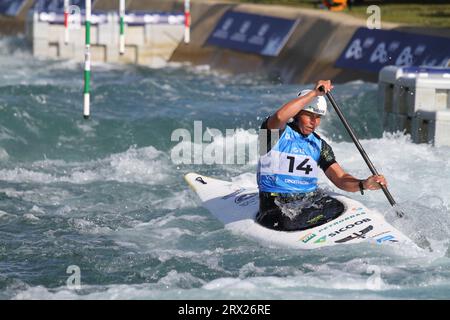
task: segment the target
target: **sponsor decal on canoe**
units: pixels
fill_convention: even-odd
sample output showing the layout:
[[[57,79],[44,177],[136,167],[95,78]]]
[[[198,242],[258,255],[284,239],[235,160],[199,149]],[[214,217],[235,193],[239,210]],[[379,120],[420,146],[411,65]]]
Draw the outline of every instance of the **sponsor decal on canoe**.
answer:
[[[351,215],[345,218],[337,220],[338,221],[333,222],[333,221],[328,224],[322,228],[317,231],[320,233],[326,230],[334,227],[337,225],[348,221],[359,216],[366,215],[366,212],[362,211]]]
[[[226,200],[237,195],[241,193],[246,189],[243,188],[241,188],[229,194],[222,197],[223,200]]]
[[[236,204],[237,204],[240,206],[247,206],[251,204],[255,204],[258,200],[257,195],[258,197],[258,193],[251,193],[247,194],[244,194],[236,196],[234,200]]]
[[[372,230],[373,230],[373,226],[371,225],[363,229],[358,232],[355,232],[350,235],[346,237],[335,241],[335,243],[343,243],[357,239],[364,239],[366,238],[366,234]]]
[[[329,237],[333,237],[354,227],[371,221],[371,219],[367,218],[360,220],[347,225],[339,229],[328,234]]]
[[[387,234],[388,233],[392,231],[390,230],[386,231],[385,231],[372,235],[371,234],[371,238],[375,238],[380,236],[383,235]]]
[[[326,242],[326,240],[327,236],[325,235],[321,237],[315,241],[313,242],[317,244],[322,244]]]
[[[393,235],[387,235],[383,237],[375,240],[378,242],[376,243],[381,244],[383,242],[387,241],[392,242],[398,242]]]
[[[194,180],[196,181],[203,184],[207,184],[208,183],[204,181],[202,177],[198,177]]]
[[[306,243],[315,237],[316,237],[316,234],[312,233],[309,233],[299,239],[299,241],[303,241],[301,242]]]

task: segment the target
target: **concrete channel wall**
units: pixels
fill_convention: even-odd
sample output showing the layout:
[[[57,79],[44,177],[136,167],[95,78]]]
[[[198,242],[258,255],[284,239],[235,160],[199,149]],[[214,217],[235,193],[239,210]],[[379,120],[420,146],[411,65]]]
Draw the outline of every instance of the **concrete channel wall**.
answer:
[[[336,69],[333,65],[351,38],[355,30],[365,24],[365,22],[340,13],[279,6],[270,6],[247,4],[198,4],[193,6],[192,13],[193,19],[191,44],[187,46],[180,45],[175,51],[171,61],[190,61],[195,64],[209,64],[212,68],[225,70],[232,73],[265,71],[279,77],[283,82],[304,83],[311,83],[318,79],[331,78],[338,82],[360,79],[368,81],[376,81],[376,75],[353,71]],[[219,48],[205,45],[207,38],[223,14],[230,9],[248,13],[272,16],[289,19],[301,19],[296,28],[278,57],[267,57]]]
[[[171,61],[189,61],[194,64],[206,64],[215,69],[233,73],[264,71],[278,77],[285,83],[312,83],[319,79],[332,79],[337,83],[358,80],[378,82],[378,74],[358,70],[336,68],[334,65],[357,29],[361,27],[366,27],[366,20],[355,18],[344,13],[282,6],[227,3],[220,2],[214,3],[194,2],[191,7],[192,19],[191,43],[187,46],[180,44],[172,56]],[[277,17],[289,19],[301,19],[281,53],[276,57],[267,57],[206,45],[206,40],[223,14],[230,9],[243,12]],[[450,37],[450,29],[434,28],[422,28],[403,26],[398,24],[382,22],[382,28],[421,34]]]
[[[182,62],[189,62],[195,65],[209,65],[213,69],[229,73],[258,72],[269,73],[286,83],[312,83],[319,79],[332,79],[337,83],[358,80],[377,82],[379,74],[347,68],[335,68],[335,63],[358,28],[366,26],[366,20],[352,17],[344,13],[273,5],[240,4],[223,1],[213,1],[191,0],[191,42],[187,45],[182,42],[183,26],[155,25],[128,27],[126,31],[127,52],[125,56],[118,56],[118,27],[117,22],[118,0],[96,0],[92,10],[110,11],[112,16],[108,26],[93,26],[93,60],[112,62],[135,63],[151,66],[159,65],[167,61]],[[228,10],[291,19],[300,20],[280,54],[274,58],[207,45],[206,40],[222,16]],[[36,55],[66,58],[83,59],[84,45],[84,28],[72,34],[76,41],[66,47],[62,42],[62,25],[38,25],[34,27],[29,25],[30,40],[34,43],[34,51]],[[148,11],[183,12],[184,0],[126,0],[126,11]],[[421,34],[450,37],[450,29],[417,28],[382,22],[382,28]],[[33,0],[29,0],[24,8],[29,9]]]
[[[137,25],[125,25],[126,42],[124,55],[119,55],[119,26],[118,1],[106,1],[98,0],[92,10],[106,12],[101,17],[106,18],[100,22],[95,23],[94,14],[91,27],[91,60],[112,63],[131,63],[154,67],[159,67],[165,65],[182,39],[184,30],[184,18],[181,12],[176,16],[174,15],[172,20],[182,20],[177,23],[157,23],[150,22]],[[65,29],[62,23],[53,23],[49,21],[46,13],[30,12],[27,18],[27,37],[31,43],[34,56],[55,58],[72,59],[78,61],[84,61],[85,35],[84,25],[80,24],[76,29],[71,27],[69,41],[65,44]],[[127,10],[142,10],[140,4],[134,6],[130,0]]]

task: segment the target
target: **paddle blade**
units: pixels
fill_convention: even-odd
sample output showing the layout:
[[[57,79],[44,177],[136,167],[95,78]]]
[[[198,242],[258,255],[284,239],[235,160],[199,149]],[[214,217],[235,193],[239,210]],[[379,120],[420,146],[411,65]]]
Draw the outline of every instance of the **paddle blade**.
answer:
[[[395,208],[395,212],[397,216],[397,217],[402,218],[406,215],[405,214],[402,210],[396,209]]]
[[[398,229],[407,235],[417,246],[430,252],[434,251],[432,250],[431,244],[427,238],[424,234],[423,230],[418,230],[418,224],[416,220],[411,218],[411,215],[407,215],[404,213],[408,210],[400,205],[396,203],[392,207],[392,211],[398,219],[394,219],[397,221],[390,221]]]

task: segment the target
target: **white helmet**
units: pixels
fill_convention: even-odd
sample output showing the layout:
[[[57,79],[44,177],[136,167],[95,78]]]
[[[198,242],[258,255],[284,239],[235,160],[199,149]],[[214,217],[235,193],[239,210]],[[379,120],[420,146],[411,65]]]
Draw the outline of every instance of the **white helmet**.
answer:
[[[307,111],[324,116],[325,114],[326,116],[327,108],[327,104],[326,100],[323,96],[319,96],[314,98],[311,102],[302,109],[303,110]],[[312,91],[313,90],[304,90],[299,93],[300,97],[305,95]]]

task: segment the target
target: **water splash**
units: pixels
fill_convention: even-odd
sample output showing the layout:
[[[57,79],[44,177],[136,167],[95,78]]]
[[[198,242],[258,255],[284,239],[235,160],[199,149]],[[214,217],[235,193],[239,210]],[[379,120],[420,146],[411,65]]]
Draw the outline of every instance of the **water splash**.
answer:
[[[280,197],[281,196],[276,197],[274,201],[276,205],[280,208],[282,213],[290,219],[293,220],[306,209],[316,209],[318,210],[323,208],[324,204],[322,200],[328,196],[323,189],[317,189],[316,191],[303,194],[294,194],[286,196]]]
[[[418,246],[431,252],[437,250],[442,252],[442,246],[446,241],[449,246],[448,236],[450,233],[450,218],[447,210],[442,201],[439,197],[432,197],[424,199],[419,199],[420,201],[414,201],[398,204],[391,208],[386,214],[387,220],[395,227],[401,231],[417,244]],[[402,216],[398,216],[398,212],[403,212]]]

